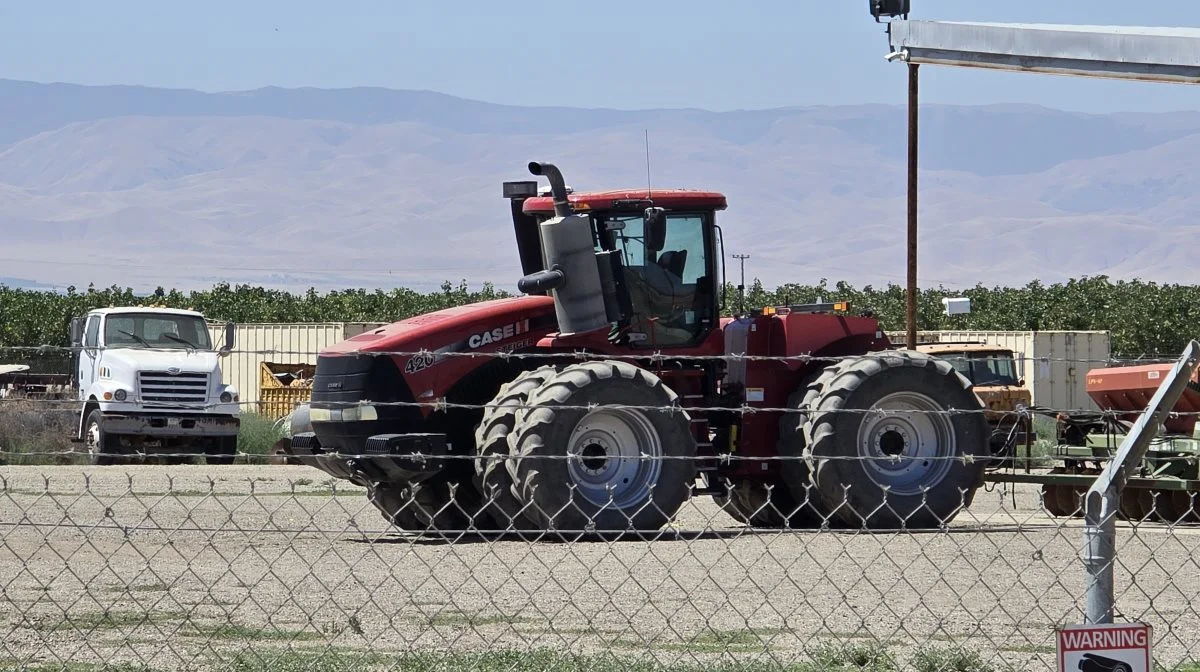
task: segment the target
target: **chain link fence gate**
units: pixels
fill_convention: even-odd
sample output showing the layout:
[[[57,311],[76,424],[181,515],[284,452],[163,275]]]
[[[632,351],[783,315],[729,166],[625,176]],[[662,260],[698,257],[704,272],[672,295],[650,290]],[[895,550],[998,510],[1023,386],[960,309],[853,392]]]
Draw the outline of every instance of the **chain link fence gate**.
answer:
[[[988,482],[948,524],[930,529],[871,530],[834,522],[794,530],[748,525],[725,503],[706,496],[689,498],[666,527],[620,538],[572,539],[531,529],[489,532],[451,526],[419,532],[388,523],[363,488],[310,468],[246,453],[231,466],[131,464],[99,467],[44,463],[71,461],[67,455],[12,450],[12,434],[4,434],[7,462],[44,462],[0,467],[0,669],[27,670],[675,670],[1043,670],[1055,667],[1055,627],[1084,621],[1089,582],[1081,557],[1088,521],[1081,515],[1055,515],[1039,485]],[[1145,516],[1116,518],[1108,510],[1116,620],[1149,622],[1155,629],[1155,658],[1164,670],[1200,669],[1200,612],[1195,574],[1200,530],[1191,508],[1166,508],[1155,491]],[[469,520],[482,502],[464,491],[430,509],[419,497],[403,508],[421,520]],[[49,424],[56,404],[5,399],[5,422],[18,415],[25,434]]]

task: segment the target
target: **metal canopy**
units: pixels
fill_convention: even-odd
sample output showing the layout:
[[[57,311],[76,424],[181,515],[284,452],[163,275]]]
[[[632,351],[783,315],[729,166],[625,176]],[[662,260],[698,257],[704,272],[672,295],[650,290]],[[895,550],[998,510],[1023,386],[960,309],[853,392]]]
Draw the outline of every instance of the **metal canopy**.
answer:
[[[908,64],[908,191],[906,321],[909,347],[916,343],[918,150],[918,71],[921,64],[980,68],[1007,71],[1160,82],[1200,83],[1200,29],[1188,28],[922,21],[903,18],[888,21],[889,61],[900,61]]]
[[[1200,83],[1200,29],[1188,28],[982,23],[904,20],[889,21],[888,35],[892,53],[888,57],[910,63],[988,68],[1000,70],[1150,81]]]

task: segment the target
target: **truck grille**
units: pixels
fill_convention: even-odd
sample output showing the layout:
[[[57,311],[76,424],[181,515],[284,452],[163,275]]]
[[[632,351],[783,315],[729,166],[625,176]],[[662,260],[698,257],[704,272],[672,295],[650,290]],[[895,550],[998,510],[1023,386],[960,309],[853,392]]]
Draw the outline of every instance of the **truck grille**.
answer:
[[[203,403],[207,400],[209,376],[205,373],[179,373],[173,375],[167,372],[142,371],[139,375],[139,382],[142,401],[148,403]]]

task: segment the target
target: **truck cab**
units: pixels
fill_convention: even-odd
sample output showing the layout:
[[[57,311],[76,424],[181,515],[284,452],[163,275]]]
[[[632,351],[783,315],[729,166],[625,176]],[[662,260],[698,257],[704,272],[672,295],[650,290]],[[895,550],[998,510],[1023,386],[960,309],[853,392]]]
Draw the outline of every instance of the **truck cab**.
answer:
[[[1014,448],[1036,439],[1030,422],[1018,414],[1019,408],[1028,408],[1032,405],[1031,392],[1026,386],[1020,363],[1012,350],[998,345],[976,342],[936,342],[917,345],[917,350],[947,361],[973,384],[974,391],[987,409],[986,416],[993,430],[990,442],[993,455],[1001,459],[1012,457]]]
[[[219,360],[233,349],[233,324],[226,324],[224,345],[214,350],[208,323],[200,312],[168,308],[126,307],[94,310],[71,321],[71,343],[77,351],[73,373],[78,401],[82,402],[76,440],[84,443],[93,464],[116,464],[131,456],[155,453],[168,462],[186,462],[201,449],[210,463],[230,463],[235,455],[239,426],[239,394],[235,387],[223,384]]]

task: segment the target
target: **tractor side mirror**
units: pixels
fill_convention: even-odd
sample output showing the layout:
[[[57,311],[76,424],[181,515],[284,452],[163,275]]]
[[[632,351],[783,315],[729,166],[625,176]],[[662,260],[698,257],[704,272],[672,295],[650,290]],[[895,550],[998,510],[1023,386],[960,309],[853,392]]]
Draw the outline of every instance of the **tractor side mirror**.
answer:
[[[644,217],[644,224],[645,246],[648,250],[655,252],[661,251],[665,247],[666,229],[666,214],[664,209],[659,207],[650,207],[645,210]]]
[[[227,322],[225,326],[224,344],[223,345],[219,352],[220,355],[225,356],[229,354],[233,349],[235,341],[235,331],[236,327],[233,322]]]
[[[84,330],[84,318],[77,317],[71,318],[69,327],[70,343],[71,347],[78,347],[82,345]]]

